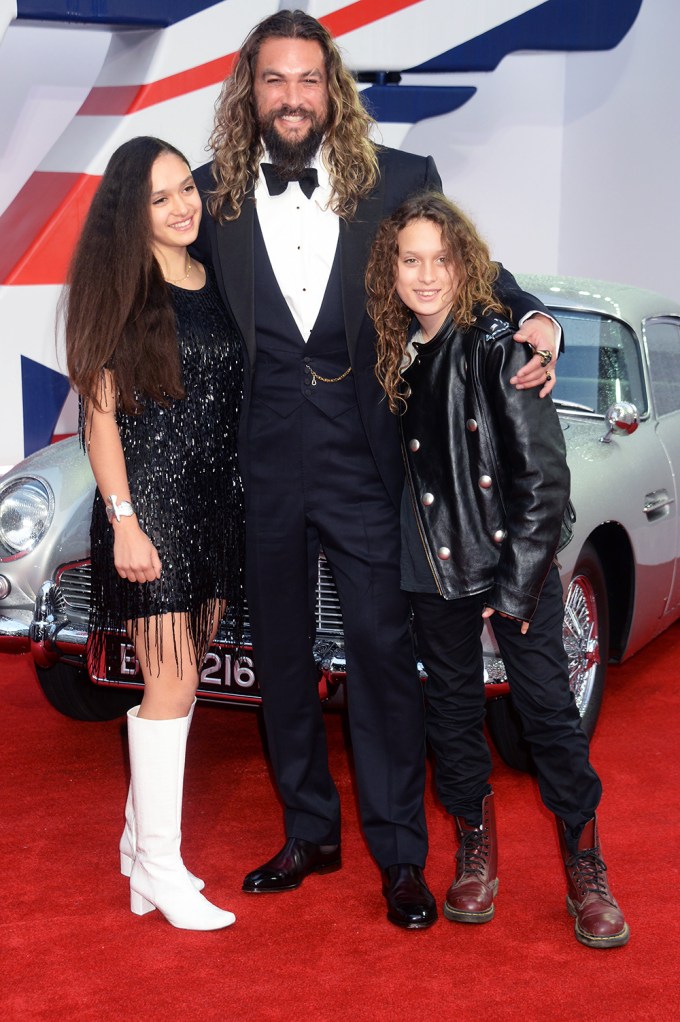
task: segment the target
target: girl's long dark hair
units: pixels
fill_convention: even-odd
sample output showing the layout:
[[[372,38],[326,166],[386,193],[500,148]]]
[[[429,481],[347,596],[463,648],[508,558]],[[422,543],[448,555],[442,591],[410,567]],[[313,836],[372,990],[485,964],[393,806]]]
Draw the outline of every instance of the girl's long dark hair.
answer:
[[[100,406],[104,369],[112,371],[118,409],[131,414],[139,414],[146,399],[164,405],[184,395],[176,333],[175,318],[169,292],[151,246],[150,200],[152,167],[159,154],[172,153],[188,164],[185,157],[171,145],[155,137],[139,136],[120,146],[110,159],[87,216],[71,263],[62,305],[65,324],[67,369],[71,381],[86,405]]]

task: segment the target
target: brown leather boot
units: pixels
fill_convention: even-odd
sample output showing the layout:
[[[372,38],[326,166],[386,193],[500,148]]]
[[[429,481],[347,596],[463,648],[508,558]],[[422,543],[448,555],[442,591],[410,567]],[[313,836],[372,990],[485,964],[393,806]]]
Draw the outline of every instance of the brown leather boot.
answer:
[[[594,816],[585,826],[579,838],[576,852],[572,852],[567,845],[565,826],[562,820],[557,819],[559,840],[564,862],[568,885],[568,892],[566,901],[568,910],[575,919],[575,934],[578,941],[590,947],[605,948],[620,946],[628,942],[630,933],[629,928],[617,903],[610,891],[606,873],[607,867],[602,859],[596,820]]]
[[[453,921],[472,923],[486,923],[493,918],[495,909],[493,901],[498,889],[497,868],[497,843],[493,793],[484,798],[482,805],[482,823],[477,827],[470,827],[463,817],[454,817],[460,847],[456,855],[457,865],[455,878],[447,893],[443,909],[446,918]]]

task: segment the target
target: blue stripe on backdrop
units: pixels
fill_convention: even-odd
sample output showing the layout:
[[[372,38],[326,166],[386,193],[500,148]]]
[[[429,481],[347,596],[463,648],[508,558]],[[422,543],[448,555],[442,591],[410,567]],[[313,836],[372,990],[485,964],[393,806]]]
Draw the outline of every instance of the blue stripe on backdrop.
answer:
[[[371,86],[361,92],[361,98],[371,114],[379,123],[416,123],[422,120],[451,112],[459,108],[471,98],[477,90],[473,87],[441,86],[406,86],[393,84]]]
[[[523,49],[546,50],[600,50],[615,47],[632,26],[640,10],[642,0],[548,0],[531,11],[503,23],[464,44],[437,56],[413,69],[425,71],[468,71],[491,70],[509,53]],[[21,19],[161,27],[173,24],[216,4],[220,0],[17,0],[17,17]]]
[[[216,4],[220,0],[17,0],[17,17],[21,19],[94,23],[110,25],[128,25],[162,27],[173,24]]]
[[[447,72],[492,71],[507,54],[520,50],[557,51],[586,51],[611,49],[620,42],[635,22],[643,0],[549,0],[534,9],[499,25],[489,31],[410,70]]]
[[[21,366],[24,442],[24,457],[50,443],[57,422],[69,390],[69,382],[66,376],[27,357],[21,355]]]

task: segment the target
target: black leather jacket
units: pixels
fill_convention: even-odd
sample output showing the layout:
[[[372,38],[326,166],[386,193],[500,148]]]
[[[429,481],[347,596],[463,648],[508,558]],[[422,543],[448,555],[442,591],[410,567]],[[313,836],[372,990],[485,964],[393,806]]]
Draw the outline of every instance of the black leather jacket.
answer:
[[[429,343],[417,346],[417,357],[403,374],[411,389],[407,410],[401,418],[402,439],[408,486],[425,550],[440,592],[448,600],[489,590],[484,603],[521,620],[530,620],[559,543],[563,515],[568,501],[570,479],[561,427],[551,398],[539,399],[539,388],[519,391],[508,381],[531,355],[526,346],[511,339],[516,328],[499,316],[479,317],[474,327],[460,332],[449,319]]]

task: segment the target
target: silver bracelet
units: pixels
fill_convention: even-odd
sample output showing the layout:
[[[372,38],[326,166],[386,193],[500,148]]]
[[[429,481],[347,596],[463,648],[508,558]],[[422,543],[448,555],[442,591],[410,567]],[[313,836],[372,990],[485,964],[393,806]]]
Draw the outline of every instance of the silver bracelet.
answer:
[[[130,517],[136,514],[131,502],[124,500],[118,502],[116,494],[111,494],[108,498],[110,502],[106,507],[106,512],[109,522],[112,523],[113,519],[120,523],[121,517]]]

